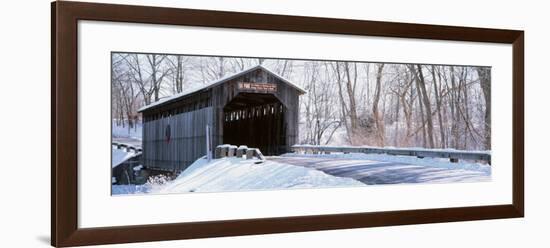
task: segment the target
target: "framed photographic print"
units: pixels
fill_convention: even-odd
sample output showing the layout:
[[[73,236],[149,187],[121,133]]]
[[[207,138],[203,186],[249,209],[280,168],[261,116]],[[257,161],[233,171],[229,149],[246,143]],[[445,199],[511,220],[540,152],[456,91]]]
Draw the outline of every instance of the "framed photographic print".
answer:
[[[523,92],[524,54],[523,31],[229,12],[59,1],[52,4],[52,246],[68,246],[228,236],[520,217],[524,214],[523,181]]]

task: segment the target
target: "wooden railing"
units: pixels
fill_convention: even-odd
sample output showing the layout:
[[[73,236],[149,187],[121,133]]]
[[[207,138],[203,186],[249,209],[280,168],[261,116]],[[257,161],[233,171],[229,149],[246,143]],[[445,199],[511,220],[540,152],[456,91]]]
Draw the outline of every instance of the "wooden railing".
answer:
[[[112,142],[112,145],[117,147],[117,149],[126,149],[127,152],[134,151],[132,152],[137,153],[142,152],[142,148],[140,147],[136,147],[132,145],[123,143],[116,142]]]
[[[447,150],[414,148],[384,148],[374,147],[352,146],[345,146],[341,147],[333,146],[307,145],[295,145],[291,148],[297,153],[308,153],[317,154],[322,153],[329,154],[332,152],[342,153],[346,154],[351,153],[378,154],[382,154],[406,156],[415,156],[419,158],[429,157],[440,158],[446,158],[450,159],[450,162],[458,162],[459,159],[465,160],[484,161],[491,165],[491,156],[490,152],[480,151]]]

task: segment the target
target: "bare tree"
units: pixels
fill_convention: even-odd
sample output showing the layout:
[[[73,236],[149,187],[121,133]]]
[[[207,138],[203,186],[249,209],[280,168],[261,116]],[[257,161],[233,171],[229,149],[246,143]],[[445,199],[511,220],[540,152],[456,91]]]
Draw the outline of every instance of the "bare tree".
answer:
[[[138,94],[135,92],[134,88],[133,79],[131,74],[124,65],[124,61],[128,55],[113,55],[111,79],[112,83],[112,91],[115,92],[116,97],[115,106],[116,104],[115,111],[118,115],[118,124],[120,124],[124,127],[126,122],[128,125],[128,131],[135,127],[136,111],[136,103]]]
[[[490,69],[486,67],[478,67],[477,70],[478,75],[485,102],[484,126],[484,145],[486,150],[491,150],[491,86],[490,84],[491,80],[491,76]]]
[[[385,130],[383,116],[379,110],[379,104],[381,92],[382,84],[382,75],[384,64],[380,63],[381,64],[377,64],[376,84],[372,109],[374,120],[375,120],[376,128],[377,146],[385,146]]]
[[[163,62],[167,59],[167,55],[160,55],[152,54],[150,55],[146,55],[146,58],[149,64],[150,68],[150,79],[151,85],[154,95],[154,101],[159,101],[159,95],[163,81],[166,76],[171,73],[172,69],[164,67]]]
[[[343,80],[342,70],[340,64],[341,63],[336,62],[335,63],[331,63],[331,67],[332,66],[336,76],[336,78],[338,89],[338,94],[340,102],[340,105],[339,103],[341,109],[340,114],[341,112],[341,120],[346,130],[347,137],[351,144],[355,144],[351,129],[348,124],[347,117],[349,112],[344,95],[343,90]]]
[[[331,85],[328,81],[321,79],[320,75],[322,68],[320,67],[325,67],[325,73],[328,73],[327,66],[317,62],[310,62],[305,64],[303,73],[305,82],[307,82],[305,86],[308,94],[304,103],[306,122],[306,141],[307,143],[316,145],[329,143],[335,131],[339,127],[340,121],[337,117],[333,107],[335,103],[334,98],[330,95]]]
[[[173,94],[180,93],[183,91],[183,87],[185,78],[185,65],[189,59],[185,57],[180,55],[175,55],[177,56],[172,56],[167,58],[168,62],[170,63],[173,79],[172,84]]]
[[[421,65],[416,65],[416,72],[414,74],[417,83],[417,87],[419,90],[419,94],[421,97],[422,102],[421,109],[423,104],[424,110],[421,112],[425,112],[426,115],[422,117],[427,122],[427,132],[426,130],[427,138],[427,145],[430,149],[434,147],[433,128],[432,118],[431,111],[431,105],[428,94],[426,89],[426,85]],[[415,67],[411,66],[413,72]]]
[[[445,148],[446,147],[445,142],[445,133],[444,129],[443,124],[441,109],[441,100],[440,93],[441,89],[438,86],[438,84],[436,78],[436,67],[432,65],[431,68],[433,85],[434,87],[434,92],[436,104],[437,113],[438,117],[438,121],[440,133],[440,144],[441,148]],[[441,77],[439,75],[439,81],[441,81]]]
[[[360,140],[360,136],[362,135],[359,131],[359,121],[357,111],[356,96],[357,74],[357,63],[352,63],[352,69],[349,62],[344,62],[343,64],[346,77],[345,85],[348,99],[349,103],[349,114],[351,129],[352,144],[359,144]],[[351,69],[354,72],[350,72]]]

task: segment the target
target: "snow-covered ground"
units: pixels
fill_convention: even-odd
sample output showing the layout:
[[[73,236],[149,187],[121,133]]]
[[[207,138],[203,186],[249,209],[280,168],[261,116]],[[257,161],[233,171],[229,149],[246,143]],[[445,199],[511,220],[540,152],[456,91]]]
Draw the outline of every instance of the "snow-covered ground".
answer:
[[[216,159],[208,163],[206,159],[202,158],[194,163],[174,180],[162,185],[148,183],[148,184],[140,186],[123,186],[113,185],[113,194],[148,193],[158,193],[162,194],[169,193],[203,192],[215,192],[288,189],[334,187],[341,187],[364,186],[364,184],[350,178],[335,177],[314,169],[268,161],[261,162],[260,160],[248,160],[237,158],[228,158]]]
[[[113,168],[117,166],[125,161],[130,158],[136,155],[135,153],[130,152],[126,152],[126,151],[122,149],[118,149],[114,146],[112,146],[112,166]]]
[[[481,182],[491,181],[491,166],[483,164],[466,162],[450,163],[448,159],[430,158],[420,158],[408,156],[396,156],[380,154],[287,154],[277,157],[270,157],[265,161],[234,158],[213,159],[210,163],[204,158],[199,159],[172,181],[148,183],[144,185],[113,185],[113,194],[144,194],[151,193],[155,194],[198,192],[214,192],[292,189],[303,188],[344,187],[361,186],[379,184],[436,183]]]
[[[470,182],[481,182],[490,181],[491,177],[491,166],[482,164],[462,162],[456,163],[450,163],[448,159],[430,158],[419,158],[408,156],[396,156],[380,154],[355,154],[319,154],[315,155],[311,154],[287,154],[283,156],[269,158],[277,162],[297,165],[318,170],[334,176],[352,178],[369,185],[376,184],[395,184],[418,183],[447,183]]]
[[[143,185],[112,185],[112,195],[116,195],[135,194],[148,194],[153,186],[150,184],[145,184]]]
[[[125,123],[124,128],[121,124],[120,126],[116,125],[116,121],[114,119],[112,122],[112,137],[115,138],[123,138],[141,140],[142,138],[142,125],[141,120],[137,122],[134,128],[129,129],[127,123]]]

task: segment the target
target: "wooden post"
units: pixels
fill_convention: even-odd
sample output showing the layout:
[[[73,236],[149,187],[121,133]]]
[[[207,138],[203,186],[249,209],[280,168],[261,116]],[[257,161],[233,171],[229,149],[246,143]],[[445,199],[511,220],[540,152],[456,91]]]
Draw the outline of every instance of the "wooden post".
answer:
[[[254,151],[257,156],[260,160],[265,160],[265,158],[261,152],[258,148],[255,148]]]
[[[254,154],[255,149],[251,148],[248,148],[246,151],[246,159],[252,159]]]
[[[248,148],[247,146],[239,146],[236,152],[236,156],[239,158],[241,158],[245,155]]]
[[[212,140],[210,136],[211,135],[210,126],[208,125],[206,125],[206,156],[209,163],[212,159],[212,147],[211,140]]]
[[[237,146],[233,145],[230,145],[227,149],[227,156],[230,157],[235,157],[236,149],[237,151]]]
[[[227,157],[227,155],[228,147],[226,146],[222,146],[221,151],[221,157]]]
[[[218,145],[215,149],[214,159],[215,158],[221,158],[222,148],[219,146]]]
[[[229,145],[220,145],[216,148],[216,152],[217,158],[222,158],[227,156],[228,154],[228,149]]]

